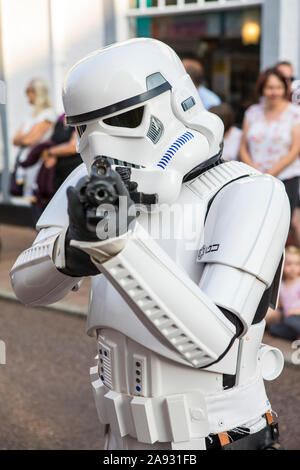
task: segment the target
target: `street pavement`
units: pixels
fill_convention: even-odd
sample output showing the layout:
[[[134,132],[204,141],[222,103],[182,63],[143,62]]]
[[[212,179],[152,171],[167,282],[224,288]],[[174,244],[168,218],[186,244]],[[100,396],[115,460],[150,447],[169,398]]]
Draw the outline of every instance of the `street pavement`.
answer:
[[[49,310],[28,308],[14,302],[0,301],[1,322],[0,339],[6,343],[6,365],[0,365],[0,449],[103,449],[103,440],[100,436],[97,416],[89,378],[89,368],[95,364],[96,340],[85,335],[85,321],[80,318]]]

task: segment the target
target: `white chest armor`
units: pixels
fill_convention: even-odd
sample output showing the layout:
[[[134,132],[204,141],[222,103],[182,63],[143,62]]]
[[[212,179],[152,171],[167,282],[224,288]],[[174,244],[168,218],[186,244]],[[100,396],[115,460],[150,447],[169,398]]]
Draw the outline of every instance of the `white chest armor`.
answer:
[[[88,320],[88,332],[97,331],[99,351],[99,375],[93,383],[99,416],[103,423],[109,422],[115,437],[130,439],[130,448],[136,438],[140,442],[158,446],[158,442],[172,442],[172,448],[178,448],[182,445],[203,446],[203,437],[211,433],[219,433],[257,418],[270,408],[264,389],[261,370],[261,357],[267,352],[266,347],[261,345],[265,321],[250,327],[246,337],[236,341],[223,359],[208,368],[194,369],[172,349],[161,342],[149,331],[107,279],[102,275],[92,278],[92,290]],[[170,239],[157,238],[158,234],[166,235],[170,229],[169,219],[161,216],[161,212],[151,215],[151,234],[159,245],[194,282],[199,285],[205,264],[198,261],[204,251],[217,249],[213,246],[205,246],[204,224],[209,202],[225,186],[231,182],[257,172],[242,164],[235,162],[213,168],[191,182],[184,185],[179,198],[176,202],[173,230]],[[223,381],[225,375],[236,376],[234,388],[226,391]],[[149,230],[149,218],[143,214],[138,220],[145,230]],[[278,372],[282,365],[279,357],[276,366]],[[94,380],[96,369],[92,368],[92,375]]]

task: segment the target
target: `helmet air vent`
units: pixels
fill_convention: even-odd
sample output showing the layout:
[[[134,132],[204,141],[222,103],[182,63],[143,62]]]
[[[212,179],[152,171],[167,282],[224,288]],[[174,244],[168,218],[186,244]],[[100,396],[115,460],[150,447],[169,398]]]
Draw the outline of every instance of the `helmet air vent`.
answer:
[[[157,87],[165,83],[167,83],[167,81],[160,72],[156,72],[156,73],[150,75],[146,77],[146,83],[147,89],[148,91]]]
[[[152,116],[151,115],[151,120],[149,130],[148,129],[147,137],[155,144],[157,144],[161,137],[163,132],[163,124],[156,118]]]
[[[181,103],[181,105],[184,111],[185,112],[189,110],[191,108],[196,104],[195,99],[191,96],[185,100]]]

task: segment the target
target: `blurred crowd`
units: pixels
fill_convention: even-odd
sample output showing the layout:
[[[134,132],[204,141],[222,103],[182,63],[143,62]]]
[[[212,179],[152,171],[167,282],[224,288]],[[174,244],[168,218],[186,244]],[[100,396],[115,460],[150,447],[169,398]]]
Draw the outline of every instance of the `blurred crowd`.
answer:
[[[279,305],[277,311],[269,310],[266,320],[270,333],[276,336],[292,340],[300,338],[300,202],[299,189],[300,167],[300,106],[292,102],[294,74],[293,65],[288,62],[281,62],[264,71],[259,75],[256,86],[257,103],[250,106],[245,113],[242,128],[235,124],[235,113],[230,104],[221,102],[219,97],[205,86],[203,66],[200,59],[192,54],[186,54],[181,60],[199,92],[200,97],[205,108],[216,114],[222,119],[225,128],[223,156],[225,161],[239,160],[262,172],[280,179],[285,186],[290,203],[292,218],[286,253]],[[13,139],[13,143],[17,148],[15,168],[11,176],[10,191],[12,195],[26,197],[32,205],[33,216],[35,223],[65,178],[81,163],[81,157],[76,151],[76,130],[66,125],[64,115],[57,115],[50,102],[47,84],[41,79],[34,79],[27,85],[26,93],[29,104],[34,108],[32,114],[26,118]]]
[[[245,112],[242,129],[235,125],[235,112],[228,103],[222,103],[220,99],[215,93],[204,86],[204,75],[203,66],[200,59],[192,54],[188,54],[182,58],[186,70],[190,75],[198,91],[205,108],[219,116],[222,120],[225,128],[223,158],[227,161],[237,160],[246,163],[263,173],[271,175],[281,180],[285,187],[289,199],[291,210],[291,225],[286,250],[282,284],[280,290],[278,307],[276,311],[269,309],[266,319],[268,330],[272,335],[292,341],[300,338],[300,200],[299,189],[300,167],[300,103],[293,103],[293,83],[295,79],[293,66],[290,62],[284,61],[276,64],[272,67],[262,71],[257,80],[256,87],[257,103],[250,106]]]

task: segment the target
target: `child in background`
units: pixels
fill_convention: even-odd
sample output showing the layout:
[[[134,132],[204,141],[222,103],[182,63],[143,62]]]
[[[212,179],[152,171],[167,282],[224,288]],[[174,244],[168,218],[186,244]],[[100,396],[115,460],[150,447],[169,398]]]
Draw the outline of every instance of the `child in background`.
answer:
[[[286,256],[283,274],[283,280],[280,289],[280,307],[283,318],[280,322],[275,323],[271,323],[273,317],[277,314],[278,316],[278,311],[268,313],[267,318],[267,322],[270,323],[269,327],[269,332],[274,336],[294,341],[300,337],[300,250],[293,246],[286,247]]]
[[[234,125],[235,121],[235,115],[233,110],[231,106],[225,102],[220,105],[215,107],[211,107],[209,111],[219,116],[223,122],[224,126],[224,138],[223,159],[226,161],[235,160],[239,160],[239,153],[241,142],[242,135],[242,131]]]

